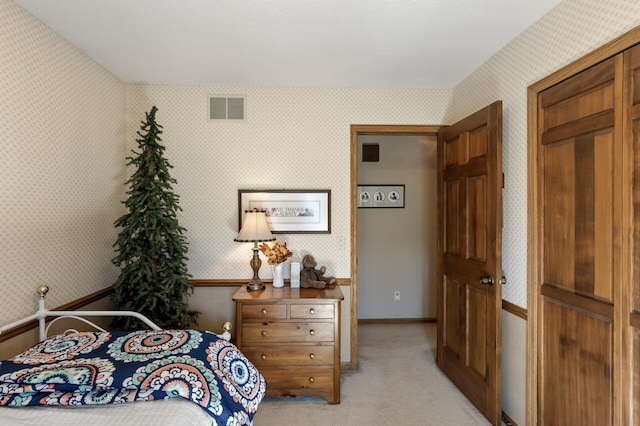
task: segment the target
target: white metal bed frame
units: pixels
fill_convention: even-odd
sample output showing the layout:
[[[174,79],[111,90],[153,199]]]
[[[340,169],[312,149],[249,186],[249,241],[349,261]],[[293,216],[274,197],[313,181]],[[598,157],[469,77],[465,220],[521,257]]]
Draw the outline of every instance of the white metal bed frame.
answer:
[[[0,335],[6,331],[22,325],[33,320],[38,320],[39,332],[39,340],[42,341],[46,339],[50,327],[57,321],[64,318],[73,318],[89,325],[100,331],[107,331],[99,326],[83,317],[87,316],[100,317],[107,317],[128,316],[137,318],[151,329],[157,331],[161,330],[161,328],[145,316],[137,312],[131,311],[52,311],[45,308],[45,299],[46,295],[49,291],[49,287],[45,285],[41,285],[35,291],[39,295],[38,308],[35,314],[29,316],[4,326],[0,327]],[[229,342],[231,336],[230,332],[231,326],[230,322],[223,323],[223,333],[218,335]],[[46,317],[57,317],[52,320],[46,325]],[[76,330],[67,330],[71,332]]]

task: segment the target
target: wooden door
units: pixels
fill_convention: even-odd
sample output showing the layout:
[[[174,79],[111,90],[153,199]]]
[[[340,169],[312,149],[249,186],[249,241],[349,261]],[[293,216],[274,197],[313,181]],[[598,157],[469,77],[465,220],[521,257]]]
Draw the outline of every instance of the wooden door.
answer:
[[[614,377],[619,371],[614,367],[615,349],[619,342],[614,329],[621,274],[621,217],[623,210],[621,201],[622,145],[617,130],[621,125],[620,88],[621,54],[594,66],[541,92],[538,96],[538,239],[540,243],[538,295],[538,423],[548,425],[614,425]]]
[[[499,282],[501,274],[502,180],[501,147],[502,105],[499,101],[453,125],[442,129],[438,135],[438,256],[438,365],[447,375],[494,425],[501,423],[501,290]]]
[[[623,307],[622,323],[624,340],[622,354],[622,409],[621,424],[640,424],[640,45],[627,50],[624,55],[625,73],[625,83],[624,88],[627,116],[625,120],[624,142],[624,161],[631,161],[632,178],[633,186],[630,192],[633,201],[626,204],[632,204],[632,245],[630,258],[632,267],[630,274],[629,285],[624,285],[622,289]],[[625,389],[627,382],[625,378],[630,378],[629,382],[630,388],[628,394]],[[624,170],[628,169],[625,163]]]

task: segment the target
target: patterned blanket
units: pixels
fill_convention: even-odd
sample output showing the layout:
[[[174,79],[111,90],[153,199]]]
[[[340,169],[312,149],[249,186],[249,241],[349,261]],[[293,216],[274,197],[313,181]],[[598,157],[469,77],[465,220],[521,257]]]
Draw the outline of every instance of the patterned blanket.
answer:
[[[81,405],[99,405],[182,397],[194,402],[209,413],[218,425],[249,425],[266,391],[266,382],[252,363],[232,344],[210,332],[191,330],[144,331],[130,332],[83,332],[51,337],[13,358],[0,362],[0,406]]]

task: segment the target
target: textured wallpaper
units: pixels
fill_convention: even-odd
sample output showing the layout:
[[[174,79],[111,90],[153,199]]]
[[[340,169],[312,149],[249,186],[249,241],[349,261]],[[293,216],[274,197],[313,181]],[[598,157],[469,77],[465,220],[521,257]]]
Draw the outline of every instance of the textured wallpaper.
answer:
[[[167,157],[174,166],[172,174],[179,182],[174,188],[179,195],[182,208],[181,225],[188,229],[189,249],[189,269],[194,278],[250,278],[252,274],[248,264],[251,256],[250,244],[233,242],[238,230],[238,189],[331,189],[331,234],[278,234],[278,241],[285,242],[296,255],[312,254],[320,264],[327,265],[327,275],[350,278],[350,124],[441,124],[450,108],[451,90],[413,90],[286,88],[145,86],[130,86],[128,90],[128,140],[132,140],[144,114],[153,105],[158,106],[157,121],[164,126],[164,141]],[[210,95],[241,95],[246,97],[246,120],[237,122],[212,121],[208,119],[208,99]],[[263,266],[260,277],[271,277],[271,272]]]
[[[38,284],[49,284],[52,290],[46,306],[53,308],[111,285],[118,271],[110,262],[115,234],[112,222],[122,213],[120,203],[124,175],[125,135],[125,85],[11,1],[0,0],[0,290],[0,323],[4,325],[34,312],[37,307],[35,289]]]
[[[503,169],[505,174],[503,248],[503,269],[509,283],[503,287],[503,299],[526,308],[527,302],[527,87],[566,65],[576,60],[616,37],[640,25],[640,2],[636,0],[566,0],[549,12],[546,16],[513,40],[454,89],[454,120],[463,117],[498,99],[503,100]]]
[[[504,100],[504,168],[506,179],[504,198],[503,266],[510,283],[504,288],[504,299],[526,307],[527,226],[526,87],[640,23],[640,3],[635,0],[565,0],[540,21],[516,38],[453,90],[387,90],[371,89],[127,86],[9,0],[0,0],[0,177],[0,253],[1,323],[6,323],[32,312],[36,296],[28,300],[36,284],[47,283],[53,288],[48,306],[57,306],[111,285],[118,271],[110,263],[116,234],[112,222],[122,213],[123,183],[127,174],[124,158],[135,145],[135,133],[146,112],[155,104],[159,109],[157,119],[165,128],[164,139],[183,210],[180,219],[190,241],[189,268],[194,278],[246,278],[250,274],[248,245],[232,242],[237,232],[237,189],[330,189],[332,194],[332,233],[327,235],[283,235],[278,238],[299,254],[311,253],[337,277],[350,276],[350,206],[349,125],[354,124],[439,124],[452,122],[498,99]],[[208,121],[208,95],[242,94],[247,100],[247,120],[240,122]]]

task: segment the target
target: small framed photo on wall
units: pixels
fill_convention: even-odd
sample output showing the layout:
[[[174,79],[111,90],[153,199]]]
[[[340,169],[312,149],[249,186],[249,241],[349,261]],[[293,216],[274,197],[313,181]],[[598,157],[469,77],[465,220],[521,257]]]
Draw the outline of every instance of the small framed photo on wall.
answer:
[[[404,208],[405,204],[405,185],[358,185],[357,196],[357,204],[358,208]]]

